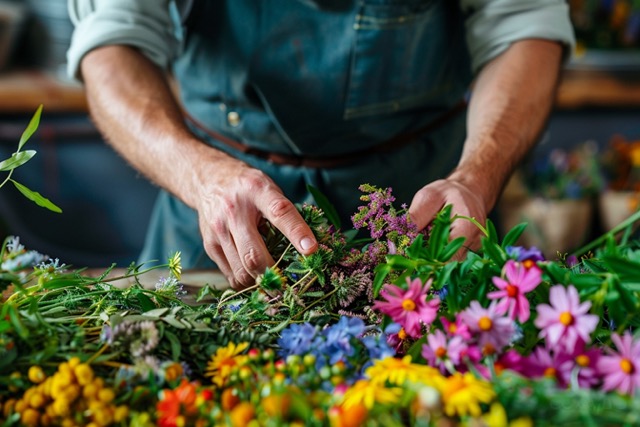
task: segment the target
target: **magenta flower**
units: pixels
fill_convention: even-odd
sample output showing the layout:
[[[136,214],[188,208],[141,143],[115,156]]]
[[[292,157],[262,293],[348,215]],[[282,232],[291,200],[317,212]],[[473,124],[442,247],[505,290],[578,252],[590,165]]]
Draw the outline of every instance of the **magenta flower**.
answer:
[[[422,356],[428,361],[431,366],[438,367],[442,373],[453,372],[455,368],[460,362],[467,350],[467,346],[461,336],[455,336],[450,339],[440,330],[436,330],[427,336],[427,343],[422,346]]]
[[[448,336],[460,336],[464,339],[467,340],[471,339],[471,333],[467,324],[465,324],[458,316],[454,322],[449,321],[446,317],[442,316],[440,319],[444,329]]]
[[[586,349],[583,343],[579,342],[574,351],[567,353],[563,353],[559,355],[560,367],[560,372],[564,374],[563,382],[568,384],[571,383],[571,375],[574,370],[578,370],[577,374],[578,387],[583,388],[592,388],[600,382],[600,374],[597,368],[598,362],[601,356],[600,350],[596,348]]]
[[[538,314],[534,323],[540,330],[539,337],[546,339],[547,346],[554,347],[560,345],[568,352],[572,352],[580,339],[584,343],[589,343],[591,339],[590,335],[596,328],[600,317],[591,314],[587,314],[591,306],[591,302],[580,303],[580,299],[576,288],[571,285],[567,287],[559,284],[550,288],[549,299],[552,305],[544,304],[539,304],[536,308]]]
[[[597,366],[599,371],[604,377],[603,390],[608,391],[616,389],[622,393],[634,395],[635,391],[640,388],[640,340],[634,340],[633,336],[628,331],[621,337],[615,333],[611,334],[611,339],[616,346],[618,351],[617,353],[610,349],[607,349],[610,355],[602,356],[599,361]]]
[[[504,267],[506,280],[500,277],[493,277],[493,282],[499,290],[488,293],[487,295],[489,299],[500,299],[496,307],[498,314],[503,314],[508,313],[510,318],[515,320],[517,318],[522,323],[526,322],[530,316],[530,305],[525,295],[537,287],[541,281],[541,271],[537,268],[527,268],[523,265],[513,260],[508,260]]]
[[[573,366],[562,363],[567,359],[562,352],[556,352],[548,348],[538,345],[529,357],[528,361],[530,364],[530,373],[532,377],[543,377],[555,379],[561,387],[566,387],[567,385],[566,379],[570,377]]]
[[[386,284],[379,294],[387,301],[376,301],[372,307],[391,317],[393,321],[401,325],[407,335],[416,338],[421,337],[421,324],[431,324],[436,318],[440,300],[436,298],[428,300],[427,294],[431,286],[431,280],[427,281],[424,286],[418,277],[412,281],[407,277],[408,289],[406,291],[399,287],[394,285]]]
[[[459,314],[459,317],[478,338],[478,343],[484,355],[491,355],[501,351],[511,340],[515,332],[515,325],[513,320],[498,313],[497,306],[497,302],[493,301],[488,308],[482,307],[478,301],[472,301],[469,307]]]

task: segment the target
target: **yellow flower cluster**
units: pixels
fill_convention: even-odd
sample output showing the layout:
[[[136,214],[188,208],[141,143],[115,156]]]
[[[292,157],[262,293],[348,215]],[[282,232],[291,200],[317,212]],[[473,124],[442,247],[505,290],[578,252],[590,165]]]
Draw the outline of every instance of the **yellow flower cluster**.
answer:
[[[5,417],[12,412],[20,414],[20,421],[23,426],[47,426],[52,425],[101,427],[122,421],[128,417],[128,407],[114,405],[115,394],[112,388],[105,387],[102,378],[96,377],[90,365],[82,363],[78,358],[74,358],[60,364],[57,371],[48,378],[40,366],[33,366],[29,369],[28,378],[34,385],[25,391],[21,398],[8,400],[4,406]]]

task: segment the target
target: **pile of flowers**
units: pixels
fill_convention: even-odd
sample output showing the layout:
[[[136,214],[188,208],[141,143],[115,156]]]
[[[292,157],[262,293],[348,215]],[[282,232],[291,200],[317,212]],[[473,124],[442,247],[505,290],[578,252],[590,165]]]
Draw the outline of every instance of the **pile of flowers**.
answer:
[[[113,277],[109,268],[97,278],[24,247],[17,237],[6,237],[0,251],[0,425],[123,426],[427,426],[638,425],[640,421],[640,338],[638,334],[640,307],[640,245],[630,233],[608,233],[575,253],[546,260],[538,249],[515,246],[527,224],[520,224],[500,238],[493,224],[451,215],[451,206],[443,207],[426,231],[418,231],[408,218],[406,206],[397,207],[391,190],[362,185],[362,207],[352,216],[354,228],[344,231],[333,208],[312,188],[319,206],[305,205],[298,208],[318,239],[320,250],[309,256],[300,255],[276,228],[268,229],[264,240],[277,263],[256,279],[255,285],[241,291],[220,291],[205,285],[192,303],[185,302],[179,252],[162,266],[130,265],[123,277]],[[471,221],[484,233],[481,249],[454,261],[465,240],[449,237],[452,221]],[[151,289],[143,287],[137,279],[156,267],[170,272]],[[124,277],[133,279],[133,285],[122,289],[111,283]],[[631,227],[640,217],[636,212],[622,226]]]

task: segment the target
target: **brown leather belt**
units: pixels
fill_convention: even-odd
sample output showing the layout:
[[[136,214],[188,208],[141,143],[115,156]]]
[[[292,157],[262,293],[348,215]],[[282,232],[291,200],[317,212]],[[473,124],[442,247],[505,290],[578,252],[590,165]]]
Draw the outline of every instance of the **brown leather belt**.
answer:
[[[399,134],[393,138],[367,149],[334,156],[300,156],[271,152],[251,147],[209,129],[185,112],[185,118],[200,130],[216,140],[242,153],[251,155],[278,165],[288,165],[302,167],[326,169],[344,166],[361,159],[365,156],[388,151],[402,147],[417,140],[417,138],[436,129],[466,109],[467,102],[463,100],[425,125],[411,131]]]

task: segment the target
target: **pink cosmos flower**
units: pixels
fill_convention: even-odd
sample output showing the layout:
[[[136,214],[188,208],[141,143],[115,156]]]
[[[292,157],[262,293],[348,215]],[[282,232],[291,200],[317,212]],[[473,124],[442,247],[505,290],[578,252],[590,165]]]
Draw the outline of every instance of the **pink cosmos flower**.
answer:
[[[443,328],[448,336],[460,336],[464,339],[467,340],[471,339],[472,336],[470,331],[468,325],[461,321],[460,317],[456,317],[454,322],[449,321],[446,317],[442,316],[440,320],[443,326]]]
[[[511,340],[515,332],[515,325],[513,320],[498,313],[497,306],[497,302],[493,301],[488,308],[482,307],[478,301],[472,301],[469,307],[460,313],[459,317],[478,338],[478,343],[484,355],[491,355],[501,351]]]
[[[561,387],[566,387],[568,383],[564,380],[570,377],[573,366],[562,363],[565,359],[562,352],[561,354],[543,346],[537,346],[527,360],[529,361],[532,377],[545,377],[555,379]]]
[[[600,317],[591,314],[587,314],[591,306],[591,302],[580,303],[580,299],[576,288],[571,285],[567,287],[559,284],[550,288],[549,299],[552,305],[544,304],[539,304],[536,308],[538,314],[534,323],[540,330],[539,337],[546,339],[547,345],[551,347],[562,346],[565,351],[573,352],[579,339],[585,343],[589,343],[591,339],[590,334],[596,329]]]
[[[599,361],[597,366],[599,370],[604,377],[603,390],[608,391],[616,389],[623,393],[634,395],[635,391],[640,389],[640,340],[635,340],[630,332],[626,332],[622,337],[615,333],[611,334],[611,339],[616,346],[618,351],[617,353],[610,349],[607,349],[610,355],[602,356]]]
[[[567,384],[571,384],[571,375],[575,369],[578,371],[577,379],[579,388],[592,388],[600,382],[600,375],[597,366],[599,360],[601,356],[600,350],[596,348],[586,349],[584,343],[579,342],[577,346],[573,352],[559,354],[559,359],[560,367],[559,371],[564,375],[563,382]]]
[[[499,314],[509,313],[509,317],[514,320],[517,318],[522,323],[526,322],[530,316],[530,305],[525,295],[537,287],[541,281],[541,271],[536,268],[532,268],[528,269],[520,263],[513,260],[508,260],[504,267],[506,280],[500,277],[493,277],[493,282],[499,290],[488,293],[487,295],[489,299],[500,299],[496,308]]]
[[[456,336],[449,339],[440,329],[427,336],[427,343],[422,346],[422,355],[429,363],[432,366],[438,367],[442,373],[453,372],[455,366],[459,364],[462,358],[463,353],[467,350],[467,346],[462,337]]]
[[[406,291],[397,286],[389,284],[385,285],[379,294],[387,301],[376,301],[372,307],[391,317],[393,321],[401,325],[407,335],[416,338],[421,337],[421,325],[431,323],[435,320],[440,302],[436,297],[427,301],[427,294],[431,286],[431,280],[427,281],[424,286],[418,277],[412,281],[407,277],[408,289]]]

